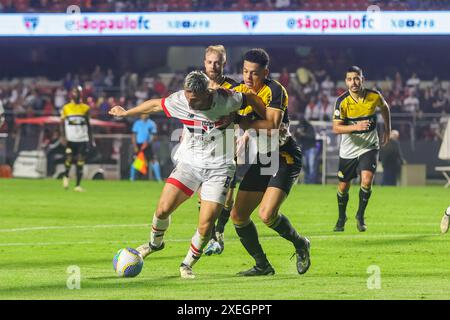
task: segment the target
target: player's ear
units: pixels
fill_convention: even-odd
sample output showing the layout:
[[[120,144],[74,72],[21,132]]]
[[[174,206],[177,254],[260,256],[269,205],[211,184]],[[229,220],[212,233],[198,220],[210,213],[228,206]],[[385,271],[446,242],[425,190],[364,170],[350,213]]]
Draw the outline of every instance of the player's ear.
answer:
[[[269,69],[267,67],[264,72],[264,76],[267,77],[268,77],[269,73]]]

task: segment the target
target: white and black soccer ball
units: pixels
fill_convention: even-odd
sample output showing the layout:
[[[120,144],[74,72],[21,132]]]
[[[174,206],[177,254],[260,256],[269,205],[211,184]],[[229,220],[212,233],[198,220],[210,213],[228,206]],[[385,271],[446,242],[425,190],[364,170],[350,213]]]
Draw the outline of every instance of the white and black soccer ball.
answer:
[[[125,248],[119,250],[116,254],[113,259],[113,267],[116,273],[120,277],[134,277],[138,275],[141,271],[143,267],[144,262],[138,251],[132,248]]]

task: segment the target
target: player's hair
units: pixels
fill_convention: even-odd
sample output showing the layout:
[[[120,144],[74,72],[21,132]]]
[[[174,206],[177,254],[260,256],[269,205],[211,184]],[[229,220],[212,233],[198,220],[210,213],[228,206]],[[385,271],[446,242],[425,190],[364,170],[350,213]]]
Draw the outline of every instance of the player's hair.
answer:
[[[219,54],[222,58],[225,63],[226,59],[226,51],[224,46],[222,45],[209,45],[205,50],[205,55],[212,52],[215,53]]]
[[[209,79],[205,73],[201,71],[197,70],[193,71],[191,71],[186,77],[184,81],[184,88],[192,91],[196,93],[201,92],[206,92],[208,88],[209,83]]]
[[[270,59],[268,54],[264,49],[260,48],[255,48],[247,51],[244,55],[243,60],[246,61],[259,64],[260,66],[264,68],[268,68],[269,66]]]
[[[352,66],[347,69],[346,73],[352,73],[352,72],[356,73],[360,76],[363,77],[363,72],[361,68],[357,66]]]

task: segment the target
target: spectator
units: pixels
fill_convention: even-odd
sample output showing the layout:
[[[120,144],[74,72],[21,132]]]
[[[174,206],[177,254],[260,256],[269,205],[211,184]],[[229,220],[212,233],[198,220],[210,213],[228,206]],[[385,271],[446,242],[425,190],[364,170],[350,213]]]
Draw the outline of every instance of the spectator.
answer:
[[[63,106],[66,104],[67,91],[63,86],[56,88],[54,99],[54,105],[58,114]]]
[[[413,92],[409,92],[407,98],[404,99],[403,104],[403,112],[408,113],[413,116],[419,111],[419,100],[415,95]]]
[[[305,109],[305,114],[304,116],[307,121],[314,120],[319,120],[321,113],[321,112],[320,108],[316,102],[316,98],[313,96],[312,96],[309,101]]]
[[[280,74],[279,80],[280,84],[284,86],[286,88],[290,87],[289,86],[290,79],[290,75],[287,68],[285,67],[283,67],[282,72]]]
[[[333,95],[333,91],[335,86],[333,80],[332,82],[329,75],[327,75],[325,79],[322,81],[321,85],[322,93],[323,93],[329,97]]]
[[[381,148],[380,153],[380,159],[382,163],[383,169],[382,185],[391,186],[397,185],[398,180],[400,176],[402,164],[405,162],[400,146],[399,141],[399,132],[396,130],[391,130],[390,140],[385,146]]]
[[[418,78],[416,73],[414,72],[411,77],[407,80],[406,85],[408,88],[413,89],[417,92],[420,86],[420,82],[421,82],[419,78]]]
[[[317,183],[317,160],[318,150],[316,146],[316,140],[314,127],[304,118],[306,117],[300,117],[298,127],[295,135],[298,142],[302,149],[305,167],[305,183],[310,184]]]

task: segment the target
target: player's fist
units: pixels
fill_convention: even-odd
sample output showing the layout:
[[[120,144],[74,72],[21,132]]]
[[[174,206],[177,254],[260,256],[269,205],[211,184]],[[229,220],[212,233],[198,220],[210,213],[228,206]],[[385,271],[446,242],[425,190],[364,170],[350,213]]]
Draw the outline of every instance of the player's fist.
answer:
[[[120,106],[114,106],[109,112],[110,115],[117,117],[125,117],[127,114],[126,110]]]

